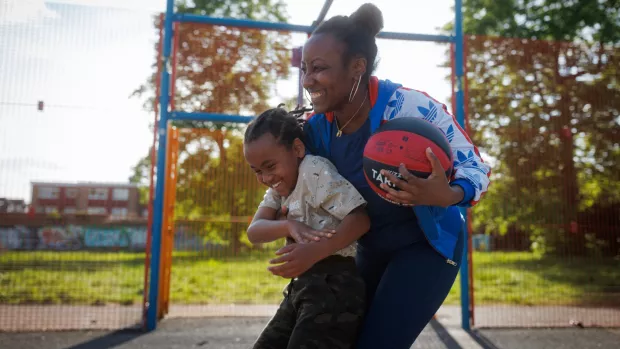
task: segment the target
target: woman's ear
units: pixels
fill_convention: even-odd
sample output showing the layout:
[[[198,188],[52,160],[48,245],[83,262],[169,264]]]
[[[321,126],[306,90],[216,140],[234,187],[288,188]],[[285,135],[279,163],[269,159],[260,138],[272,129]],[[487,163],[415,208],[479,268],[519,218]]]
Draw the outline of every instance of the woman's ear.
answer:
[[[298,138],[296,138],[293,143],[293,150],[297,158],[303,158],[305,155],[306,150],[305,147],[304,143]]]
[[[367,59],[361,56],[357,57],[353,58],[351,65],[351,72],[353,76],[357,78],[361,77],[366,73],[367,69]]]

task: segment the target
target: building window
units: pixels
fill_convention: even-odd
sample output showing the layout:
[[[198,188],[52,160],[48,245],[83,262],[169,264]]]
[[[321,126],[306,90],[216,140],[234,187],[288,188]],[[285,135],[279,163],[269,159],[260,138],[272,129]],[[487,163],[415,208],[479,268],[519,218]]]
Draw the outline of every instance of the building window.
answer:
[[[108,189],[104,188],[93,188],[95,189],[90,189],[89,192],[88,199],[91,200],[106,200],[108,196]]]
[[[128,213],[128,209],[126,208],[112,208],[111,215],[111,216],[118,217],[126,217]]]
[[[75,207],[65,207],[64,210],[64,214],[76,214],[77,211]]]
[[[129,189],[114,189],[113,192],[113,200],[118,201],[128,201],[129,199]]]
[[[69,188],[65,189],[65,197],[70,199],[74,199],[77,198],[78,190],[77,188]]]
[[[41,199],[57,199],[59,196],[60,189],[57,187],[42,187],[38,188],[38,198]]]
[[[107,214],[107,209],[104,207],[89,207],[87,210],[88,214],[97,215],[102,215]]]
[[[58,210],[56,206],[45,206],[45,213],[47,214],[54,213],[58,212]]]
[[[0,199],[0,212],[11,213],[23,213],[25,210],[25,206],[19,203],[15,203],[9,200],[4,200]]]

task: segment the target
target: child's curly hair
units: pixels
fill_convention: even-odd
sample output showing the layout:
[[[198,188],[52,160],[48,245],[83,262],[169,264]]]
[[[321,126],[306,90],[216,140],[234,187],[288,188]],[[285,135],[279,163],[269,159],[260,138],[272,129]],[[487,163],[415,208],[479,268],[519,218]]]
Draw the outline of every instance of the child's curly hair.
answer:
[[[305,113],[312,110],[311,108],[297,108],[293,111],[289,112],[284,109],[284,104],[282,103],[275,108],[267,110],[261,114],[255,119],[250,122],[245,132],[244,139],[244,143],[247,144],[256,140],[267,133],[271,133],[278,143],[287,147],[287,149],[291,149],[294,141],[297,137],[306,144],[303,127],[305,123],[303,116]]]

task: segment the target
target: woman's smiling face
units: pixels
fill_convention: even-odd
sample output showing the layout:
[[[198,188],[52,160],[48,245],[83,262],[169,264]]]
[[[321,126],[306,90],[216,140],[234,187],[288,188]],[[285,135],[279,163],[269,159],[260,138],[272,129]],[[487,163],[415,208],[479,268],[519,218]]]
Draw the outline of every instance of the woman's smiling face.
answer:
[[[333,35],[325,33],[311,36],[304,46],[303,50],[301,67],[304,74],[303,79],[303,86],[309,93],[315,112],[320,113],[342,109],[348,100],[353,84],[360,77],[344,59],[345,49],[345,45],[336,39]]]

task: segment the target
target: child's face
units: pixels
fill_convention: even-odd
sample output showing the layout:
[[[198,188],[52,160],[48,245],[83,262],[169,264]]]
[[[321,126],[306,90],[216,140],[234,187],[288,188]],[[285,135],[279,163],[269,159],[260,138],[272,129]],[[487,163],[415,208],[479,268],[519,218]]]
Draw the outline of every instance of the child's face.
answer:
[[[294,142],[292,149],[288,150],[286,146],[278,144],[273,134],[267,133],[256,140],[244,145],[244,153],[246,161],[255,172],[259,182],[276,190],[279,195],[286,198],[294,189],[297,181],[299,164],[305,153],[305,148],[302,141],[297,138]]]

